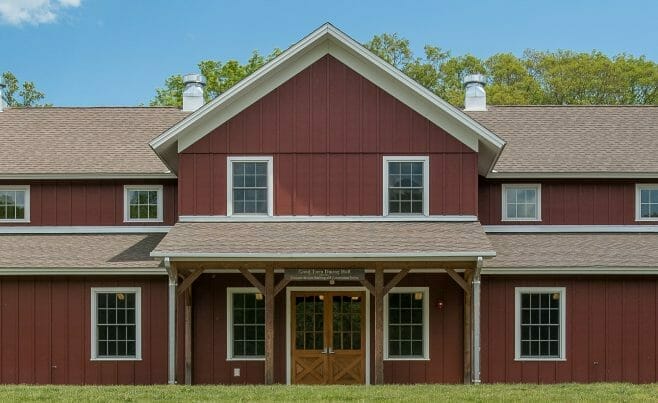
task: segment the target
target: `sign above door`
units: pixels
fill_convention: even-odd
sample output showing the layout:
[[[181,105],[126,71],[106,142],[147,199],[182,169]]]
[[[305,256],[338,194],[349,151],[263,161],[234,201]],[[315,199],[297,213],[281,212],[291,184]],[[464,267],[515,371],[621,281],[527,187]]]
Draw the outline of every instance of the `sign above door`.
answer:
[[[363,269],[348,268],[342,269],[285,269],[285,278],[294,281],[359,281],[365,279],[365,270]]]

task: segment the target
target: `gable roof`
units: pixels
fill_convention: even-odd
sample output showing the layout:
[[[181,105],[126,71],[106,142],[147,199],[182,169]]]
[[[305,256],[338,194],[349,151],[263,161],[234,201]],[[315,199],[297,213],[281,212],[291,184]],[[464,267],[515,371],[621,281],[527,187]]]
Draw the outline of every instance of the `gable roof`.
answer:
[[[645,177],[658,178],[658,106],[490,106],[486,112],[466,112],[483,125],[504,138],[507,144],[489,177],[494,178],[583,177],[627,177],[640,178]]]
[[[486,174],[495,161],[504,144],[502,139],[466,115],[375,55],[329,23],[323,25],[252,74],[169,129],[152,141],[150,145],[175,172],[177,168],[177,153],[184,150],[213,130],[270,92],[325,55],[331,55],[441,128],[475,151],[480,151],[479,168],[480,174]]]
[[[0,113],[0,179],[71,179],[92,177],[121,178],[137,177],[170,178],[175,177],[147,144],[152,138],[189,114],[173,108],[129,107],[97,107],[75,108],[48,107],[44,108],[7,108]]]

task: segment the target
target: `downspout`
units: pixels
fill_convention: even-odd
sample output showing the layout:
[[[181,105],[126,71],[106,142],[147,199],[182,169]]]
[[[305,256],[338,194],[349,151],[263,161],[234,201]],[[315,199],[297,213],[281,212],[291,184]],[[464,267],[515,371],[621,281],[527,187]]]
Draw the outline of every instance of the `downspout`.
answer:
[[[483,257],[478,256],[476,268],[473,276],[472,283],[473,312],[472,319],[473,323],[472,330],[472,384],[481,384],[480,373],[480,352],[481,348],[480,331],[480,299],[481,277],[481,271],[483,263]]]
[[[176,384],[175,372],[176,370],[176,328],[175,324],[176,320],[176,296],[178,276],[175,267],[172,267],[169,257],[164,257],[164,264],[169,278],[168,287],[168,384]]]

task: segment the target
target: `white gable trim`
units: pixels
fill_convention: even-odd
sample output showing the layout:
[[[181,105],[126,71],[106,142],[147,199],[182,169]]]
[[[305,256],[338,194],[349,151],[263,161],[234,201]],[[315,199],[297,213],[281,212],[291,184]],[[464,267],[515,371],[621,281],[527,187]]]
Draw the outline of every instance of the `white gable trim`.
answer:
[[[474,151],[478,151],[480,142],[493,151],[494,159],[505,144],[503,140],[454,107],[373,54],[361,45],[330,24],[325,24],[258,70],[153,140],[149,145],[161,155],[166,154],[165,148],[171,147],[178,141],[178,152],[184,150],[216,128],[282,84],[328,53],[348,66],[455,137]]]

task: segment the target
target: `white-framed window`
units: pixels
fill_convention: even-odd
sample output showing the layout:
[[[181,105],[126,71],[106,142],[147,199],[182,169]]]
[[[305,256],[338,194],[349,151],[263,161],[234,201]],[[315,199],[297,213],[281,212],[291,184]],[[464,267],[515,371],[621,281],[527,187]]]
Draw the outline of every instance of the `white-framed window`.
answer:
[[[658,184],[636,184],[636,221],[658,221]]]
[[[11,222],[18,223],[30,221],[30,185],[9,185],[7,186],[0,186],[0,222]]]
[[[556,361],[565,360],[566,354],[566,289],[562,287],[515,287],[515,360],[543,361]]]
[[[141,360],[141,287],[92,287],[91,292],[91,360]]]
[[[429,157],[425,156],[383,156],[383,215],[402,215],[413,214],[429,216]]]
[[[256,288],[248,287],[229,287],[227,291],[227,360],[263,360],[265,352],[265,311],[264,296]]]
[[[502,221],[541,221],[541,184],[502,184]]]
[[[386,360],[429,360],[429,287],[395,287],[384,297],[384,356]]]
[[[232,156],[227,158],[227,215],[273,215],[273,156]]]
[[[163,222],[163,185],[124,185],[124,222]]]

